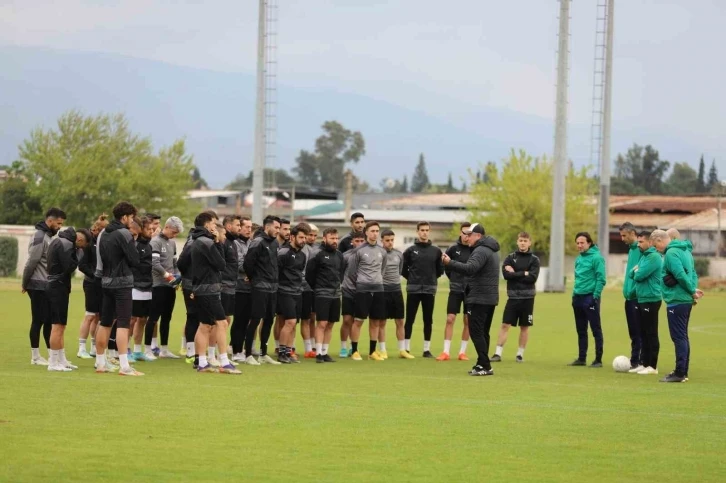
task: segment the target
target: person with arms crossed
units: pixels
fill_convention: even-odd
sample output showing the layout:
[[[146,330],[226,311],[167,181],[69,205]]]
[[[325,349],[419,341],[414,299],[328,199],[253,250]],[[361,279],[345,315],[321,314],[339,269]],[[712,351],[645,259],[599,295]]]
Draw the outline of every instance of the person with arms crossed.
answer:
[[[625,300],[625,313],[629,337],[631,341],[631,369],[639,369],[637,372],[643,368],[641,357],[642,345],[640,335],[641,331],[639,321],[638,306],[634,288],[635,281],[632,278],[627,276],[638,263],[641,256],[641,251],[639,248],[638,236],[635,228],[630,222],[626,222],[619,227],[621,239],[628,247],[628,255],[624,281],[623,286],[623,293]]]
[[[466,300],[466,311],[469,318],[469,325],[471,337],[477,352],[477,362],[468,373],[473,376],[490,376],[494,374],[489,358],[490,330],[496,307],[499,301],[499,254],[500,246],[496,239],[486,235],[484,227],[480,224],[474,222],[467,231],[468,241],[471,251],[468,260],[464,263],[453,260],[445,253],[442,257],[443,263],[449,266],[452,271],[462,273],[467,276],[465,288]]]
[[[503,277],[507,282],[507,291],[508,297],[503,316],[503,321],[498,338],[495,354],[491,359],[492,362],[500,362],[510,327],[519,325],[520,331],[518,350],[515,360],[520,363],[524,361],[523,357],[529,337],[529,329],[533,324],[533,316],[534,302],[536,293],[535,284],[539,276],[540,264],[539,258],[531,252],[531,238],[527,232],[519,232],[517,241],[518,251],[509,254],[505,259],[502,266]]]
[[[577,248],[580,254],[575,261],[575,277],[572,301],[578,339],[579,357],[567,365],[572,366],[585,366],[588,348],[588,323],[595,339],[595,359],[589,367],[596,368],[601,368],[604,345],[600,314],[600,304],[602,292],[606,284],[605,262],[597,246],[588,232],[579,232],[575,238]]]
[[[50,351],[50,337],[52,326],[50,319],[50,304],[47,297],[48,279],[47,252],[52,239],[62,227],[66,218],[65,212],[58,208],[51,208],[46,212],[44,220],[35,225],[36,230],[30,241],[28,249],[28,258],[24,268],[21,285],[21,293],[28,293],[31,304],[31,325],[29,334],[31,350],[31,365],[48,366],[48,361],[40,355],[40,336],[42,331],[46,346]]]
[[[50,320],[52,324],[52,329],[50,339],[50,356],[48,371],[65,372],[78,368],[67,360],[65,353],[64,335],[68,317],[69,299],[71,291],[71,279],[78,265],[77,251],[82,250],[88,245],[92,237],[88,229],[82,229],[77,234],[73,227],[69,227],[61,232],[49,245],[47,254],[48,270],[48,285],[47,294],[50,306]]]
[[[344,358],[350,357],[354,354],[351,348],[349,351],[348,342],[354,321],[355,309],[356,279],[356,273],[350,264],[350,260],[354,253],[356,248],[365,243],[365,236],[362,232],[358,232],[351,236],[351,249],[347,251],[343,254],[344,264],[344,273],[343,280],[341,284],[342,300],[342,311],[343,322],[340,329],[340,333],[341,347],[339,357]]]
[[[401,274],[403,270],[404,256],[402,252],[394,248],[395,238],[395,233],[389,229],[385,229],[381,234],[382,246],[387,251],[386,260],[386,268],[383,274],[383,283],[386,311],[386,318],[395,320],[396,327],[396,335],[398,344],[399,358],[408,359],[416,358],[406,350],[405,339],[405,330],[404,321],[405,311],[404,302],[401,285]],[[379,341],[381,341],[381,352],[385,359],[387,356],[385,346],[385,326],[383,330],[379,330]]]
[[[410,352],[410,344],[413,326],[418,310],[421,304],[424,327],[424,337],[423,358],[435,358],[430,351],[430,347],[433,323],[433,314],[438,278],[444,273],[441,250],[429,241],[430,229],[429,222],[418,222],[417,227],[417,241],[403,253],[403,261],[402,276],[407,279],[406,321],[405,326],[405,341],[406,351]]]
[[[363,233],[366,223],[363,213],[357,212],[350,215],[350,221],[351,231],[340,239],[339,244],[339,250],[342,254],[353,248],[352,243],[352,237],[357,233]]]
[[[280,335],[280,346],[278,354],[278,362],[285,364],[300,362],[296,359],[291,358],[294,342],[296,325],[301,316],[304,272],[307,261],[303,248],[305,247],[308,233],[307,224],[302,223],[297,225],[291,230],[289,243],[285,244],[277,253],[279,274],[279,284],[277,300],[277,314],[283,321],[283,326]]]

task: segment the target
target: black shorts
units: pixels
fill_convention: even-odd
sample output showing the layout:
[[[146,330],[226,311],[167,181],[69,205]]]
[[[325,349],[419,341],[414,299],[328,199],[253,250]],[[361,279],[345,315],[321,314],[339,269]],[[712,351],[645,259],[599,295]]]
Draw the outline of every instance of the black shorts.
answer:
[[[508,299],[503,315],[503,323],[513,326],[527,327],[533,325],[533,318],[534,298],[529,299]]]
[[[50,323],[53,324],[67,325],[69,302],[69,292],[67,287],[57,287],[55,288],[49,288],[46,293],[50,304]]]
[[[302,292],[302,302],[300,320],[307,320],[311,318],[311,315],[314,311],[315,304],[314,301],[315,299],[314,292],[311,291],[307,292]]]
[[[341,310],[341,300],[338,298],[315,297],[316,315],[316,320],[331,323],[337,322],[340,320]]]
[[[387,319],[403,319],[405,316],[404,301],[401,290],[394,292],[384,292],[386,316]]]
[[[223,309],[220,294],[210,295],[196,296],[194,297],[199,322],[208,325],[215,325],[217,321],[227,320]]]
[[[460,314],[463,306],[465,311],[465,292],[449,292],[447,304],[447,314]]]
[[[277,309],[277,293],[262,292],[253,290],[252,293],[252,305],[250,319],[258,322],[261,319],[274,319]]]
[[[151,307],[152,299],[148,300],[133,300],[132,309],[132,316],[139,318],[145,318],[149,317]]]
[[[233,294],[221,293],[221,301],[224,312],[226,316],[230,317],[234,315],[235,305],[235,295]]]
[[[194,299],[191,298],[192,291],[183,289],[183,296],[185,304],[186,311],[188,315],[196,314],[196,305]]]
[[[85,311],[90,314],[96,314],[100,313],[103,299],[103,291],[100,283],[91,282],[84,280],[83,287],[85,298]]]
[[[101,312],[101,326],[106,327],[112,327],[115,321],[118,329],[128,329],[130,325],[130,319],[132,315],[132,288],[109,289],[103,288],[103,302]]]
[[[297,320],[301,317],[303,296],[301,295],[291,295],[278,293],[277,298],[277,314],[281,316],[285,320]]]
[[[386,320],[386,308],[384,292],[357,292],[355,299],[355,318],[359,320],[364,320],[368,318],[375,320]]]
[[[355,302],[353,298],[344,296],[342,298],[342,316],[351,316],[351,317],[355,315]]]

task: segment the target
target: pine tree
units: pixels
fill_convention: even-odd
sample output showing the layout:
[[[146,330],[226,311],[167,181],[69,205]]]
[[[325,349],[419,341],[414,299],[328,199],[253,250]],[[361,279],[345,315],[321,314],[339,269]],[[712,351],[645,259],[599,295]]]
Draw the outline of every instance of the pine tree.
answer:
[[[401,185],[401,192],[406,193],[407,193],[409,189],[408,184],[408,180],[406,175],[404,175],[403,181]]]
[[[696,183],[696,192],[701,193],[706,192],[705,175],[705,164],[703,155],[701,155],[699,164],[698,175]]]
[[[418,193],[424,192],[428,188],[430,184],[426,166],[424,156],[421,152],[411,183],[411,192]]]
[[[452,193],[456,191],[453,185],[453,181],[451,172],[449,172],[448,177],[447,184],[446,188],[448,193]]]
[[[719,185],[719,180],[718,171],[715,163],[715,159],[714,159],[711,166],[709,171],[708,178],[707,189],[710,190]]]

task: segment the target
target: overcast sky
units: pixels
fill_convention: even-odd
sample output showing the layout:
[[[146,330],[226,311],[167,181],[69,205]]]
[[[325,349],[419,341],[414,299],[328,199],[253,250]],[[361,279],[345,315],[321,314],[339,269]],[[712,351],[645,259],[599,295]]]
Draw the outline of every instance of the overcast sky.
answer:
[[[550,119],[554,112],[557,18],[559,3],[555,0],[462,0],[456,3],[433,0],[276,0],[279,4],[279,82],[294,85],[317,86],[361,94],[440,116],[456,116],[456,111],[480,106],[501,107]],[[726,0],[618,0],[615,11],[613,122],[622,127],[643,127],[685,138],[725,167],[726,71],[722,49],[726,42]],[[115,53],[216,70],[255,72],[257,0],[174,1],[162,0],[0,0],[0,43],[7,44]],[[574,0],[571,10],[570,122],[589,124],[591,117],[596,0]]]

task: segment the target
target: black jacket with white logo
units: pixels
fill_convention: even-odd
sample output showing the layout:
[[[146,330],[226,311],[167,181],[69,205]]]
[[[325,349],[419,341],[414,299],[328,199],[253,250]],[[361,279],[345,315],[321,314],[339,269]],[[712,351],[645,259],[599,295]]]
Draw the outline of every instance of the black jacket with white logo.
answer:
[[[136,267],[132,267],[132,271],[134,279],[134,287],[135,289],[147,292],[151,290],[153,283],[153,275],[152,248],[150,244],[150,240],[139,236],[136,241],[136,248],[139,255],[139,265]]]
[[[250,243],[248,250],[243,263],[243,270],[251,282],[252,288],[258,291],[268,293],[275,293],[278,289],[278,262],[277,253],[278,245],[276,239],[263,232],[258,232]]]
[[[305,254],[302,250],[294,248],[288,243],[282,246],[277,254],[279,273],[279,293],[289,295],[300,295],[303,291],[303,281],[306,262],[306,258]]]
[[[460,237],[455,244],[450,246],[446,251],[446,255],[453,260],[462,263],[466,263],[470,255],[471,250],[469,246],[462,243]],[[453,272],[447,264],[444,269],[450,281],[450,292],[455,292],[460,293],[464,292],[467,278],[463,273]]]
[[[407,293],[422,294],[435,294],[437,289],[437,279],[444,273],[444,269],[442,261],[442,253],[440,249],[429,241],[423,242],[417,240],[414,245],[405,250],[403,254],[403,263],[402,276],[407,279]]]
[[[306,273],[306,278],[308,283],[313,290],[316,296],[324,298],[339,298],[341,295],[341,284],[344,275],[345,267],[343,254],[337,250],[326,245],[322,244],[320,249],[307,264]]]
[[[196,296],[206,296],[217,295],[221,293],[222,283],[222,271],[226,266],[226,262],[224,256],[224,248],[222,244],[215,242],[215,237],[205,227],[195,227],[192,233],[192,241],[190,252],[192,276],[192,290]]]
[[[233,295],[236,290],[239,267],[239,262],[237,250],[237,236],[228,232],[224,244],[224,256],[226,264],[222,274],[222,292],[224,293]]]
[[[509,254],[505,259],[502,265],[502,270],[503,276],[507,282],[507,294],[510,299],[525,299],[534,298],[536,294],[535,285],[539,275],[540,267],[540,261],[538,257],[530,252],[523,252],[517,251]],[[505,270],[505,266],[511,266],[515,272],[509,272]]]
[[[134,278],[131,268],[139,265],[139,255],[136,249],[135,242],[129,230],[119,220],[113,220],[106,228],[99,242],[99,249],[101,261],[103,266],[101,279],[103,288],[111,289],[134,288]]]
[[[465,292],[467,304],[498,305],[499,299],[499,272],[500,268],[499,259],[499,242],[490,236],[483,236],[474,246],[466,263],[452,260],[448,265],[453,272],[461,273],[467,275]]]
[[[71,278],[78,265],[77,251],[75,247],[76,231],[71,227],[60,232],[57,238],[53,239],[48,248],[47,256],[48,278],[48,290],[51,291],[61,289],[70,293],[71,289]]]

